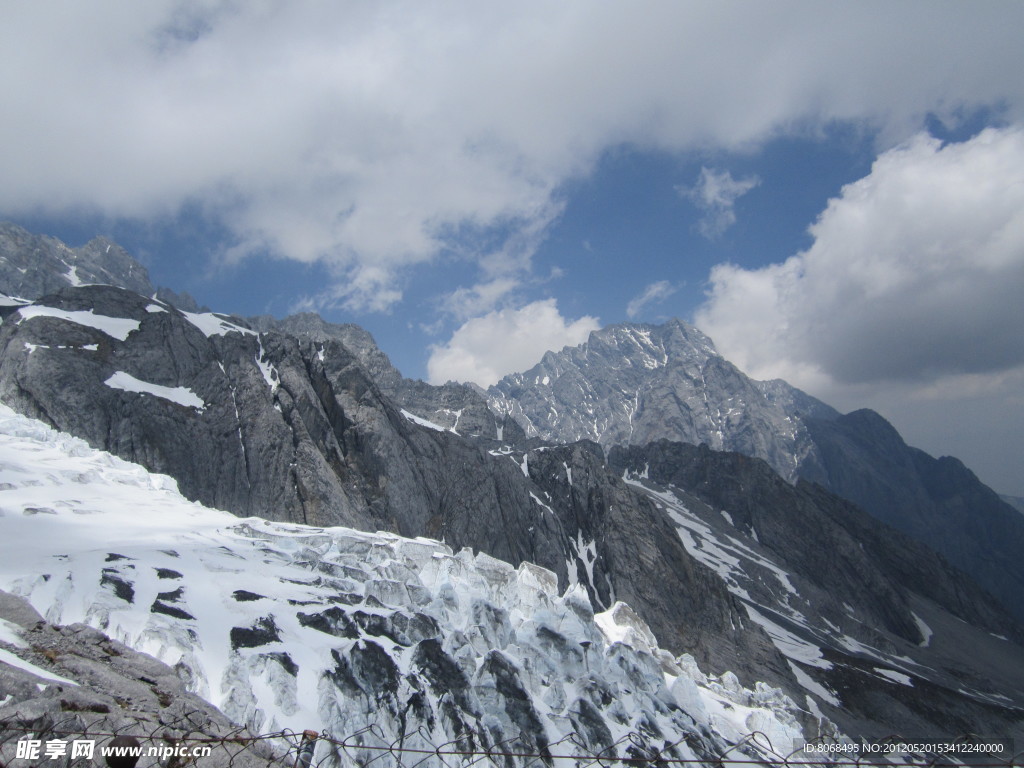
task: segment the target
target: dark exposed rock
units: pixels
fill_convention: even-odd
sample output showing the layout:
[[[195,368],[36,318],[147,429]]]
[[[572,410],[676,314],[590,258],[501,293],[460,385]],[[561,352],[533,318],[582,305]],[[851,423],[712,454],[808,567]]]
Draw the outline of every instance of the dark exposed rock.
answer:
[[[117,597],[129,603],[134,603],[134,588],[131,583],[123,579],[117,572],[110,569],[104,569],[101,579],[101,584],[109,586]]]
[[[251,627],[232,627],[230,634],[232,650],[237,650],[241,648],[254,648],[280,641],[279,630],[272,616],[259,618]]]
[[[175,618],[187,620],[194,620],[195,617],[190,614],[186,611],[178,607],[164,603],[160,600],[155,600],[151,607],[151,612],[156,613],[161,613]]]
[[[359,629],[346,611],[345,611],[335,605],[321,612],[309,614],[301,612],[297,613],[297,618],[302,626],[308,626],[330,635],[355,639],[359,637]]]
[[[412,665],[421,672],[428,681],[436,695],[449,694],[455,702],[460,710],[473,713],[475,708],[469,697],[470,684],[462,670],[444,651],[440,642],[432,637],[419,642],[412,658]]]
[[[908,446],[889,423],[873,411],[860,410],[831,420],[809,419],[806,423],[822,457],[825,474],[824,483],[832,491],[852,501],[882,521],[933,548],[1002,601],[1020,620],[1024,620],[1024,548],[1024,518],[954,457],[933,458],[921,450]]]
[[[137,652],[84,625],[55,626],[47,623],[25,601],[0,591],[0,618],[19,626],[25,647],[14,647],[8,652],[21,657],[32,666],[72,682],[57,683],[51,678],[40,678],[29,670],[0,661],[0,690],[3,694],[0,710],[0,725],[39,734],[35,738],[97,738],[97,752],[109,743],[111,733],[164,734],[175,738],[187,734],[195,738],[246,737],[251,734],[230,721],[214,707],[188,691],[174,670],[149,656]],[[266,765],[273,754],[256,742],[247,751],[215,749],[203,762],[215,768]],[[9,756],[13,759],[13,741],[5,739],[2,745],[11,749]]]

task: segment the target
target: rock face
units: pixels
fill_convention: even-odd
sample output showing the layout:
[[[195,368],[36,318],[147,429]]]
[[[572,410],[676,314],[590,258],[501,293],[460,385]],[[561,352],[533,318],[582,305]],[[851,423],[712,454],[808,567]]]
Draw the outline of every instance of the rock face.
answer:
[[[934,549],[993,594],[1020,620],[1024,619],[1024,549],[1024,518],[954,457],[935,458],[906,444],[895,429],[874,411],[861,410],[830,420],[806,419],[806,425],[819,451],[825,471],[824,484],[835,493],[854,502],[885,523]]]
[[[732,593],[747,609],[748,619],[764,626],[807,692],[833,692],[835,699],[821,705],[842,728],[863,733],[867,720],[901,721],[906,729],[935,727],[937,713],[945,729],[960,730],[972,717],[955,694],[966,679],[987,681],[973,693],[981,700],[1023,703],[1018,694],[1024,684],[1024,632],[988,594],[921,544],[882,525],[855,506],[804,480],[790,486],[759,459],[661,440],[648,445],[612,449],[608,463],[668,512],[692,555],[718,572]],[[893,682],[890,698],[864,695],[864,678],[880,674]],[[1013,730],[1017,715],[991,711],[989,725]],[[959,647],[986,651],[969,653],[950,664],[949,650]]]
[[[586,344],[546,354],[541,363],[525,373],[509,375],[487,392],[493,409],[519,421],[528,434],[559,442],[590,438],[608,450],[615,445],[642,445],[659,439],[709,445],[712,449],[734,451],[765,460],[784,478],[794,483],[799,478],[818,483],[858,505],[883,522],[933,548],[1001,600],[1019,621],[1024,618],[1024,519],[953,457],[937,459],[906,445],[894,428],[875,412],[864,410],[842,416],[826,405],[782,381],[758,382],[750,379],[716,353],[710,340],[693,327],[674,319],[661,326],[623,324],[595,331]]]
[[[965,731],[1006,720],[1019,703],[997,683],[1000,666],[1024,668],[1015,652],[1017,634],[968,583],[944,577],[931,552],[908,544],[899,548],[903,560],[877,542],[883,529],[823,490],[785,484],[764,464],[704,449],[703,464],[690,462],[685,449],[656,444],[645,454],[607,466],[605,445],[585,440],[553,446],[517,427],[516,398],[551,389],[561,358],[549,354],[546,368],[492,416],[478,390],[458,385],[435,387],[402,379],[365,332],[353,326],[333,326],[309,315],[278,322],[185,311],[163,301],[110,285],[68,286],[30,303],[8,302],[0,332],[0,400],[94,446],[175,478],[185,496],[210,506],[275,521],[432,537],[455,549],[468,547],[519,568],[531,563],[553,572],[560,591],[576,583],[599,612],[626,600],[671,654],[688,654],[715,674],[730,669],[749,685],[760,679],[840,713],[854,733],[953,727],[942,712],[955,712]],[[842,423],[832,410],[781,382],[753,383],[719,357],[701,334],[679,323],[643,332],[619,328],[603,342],[593,385],[585,377],[588,349],[576,350],[561,379],[591,389],[575,411],[568,393],[557,403],[574,429],[591,424],[653,438],[662,421],[787,464],[814,468],[825,479],[833,455],[819,449],[809,423]],[[283,624],[261,613],[229,636],[238,653],[282,642]],[[818,653],[833,653],[837,677],[815,678],[818,667],[790,657],[779,639],[786,632],[801,632]],[[337,668],[334,682],[341,687],[390,668],[369,646]],[[1000,642],[969,692],[958,693],[946,671],[978,667],[967,648]],[[195,613],[170,587],[151,603],[151,613],[187,622]],[[104,589],[119,600],[135,599],[136,581],[111,564],[101,577]],[[498,656],[486,661],[490,681],[510,702],[518,700],[517,684]],[[724,511],[744,529],[740,548],[704,530]],[[354,620],[320,608],[309,621],[345,635]],[[449,665],[425,646],[421,655],[431,675],[448,676]],[[951,639],[933,654],[916,617]],[[918,663],[910,686],[870,671],[874,662],[900,680],[909,675],[900,656]],[[277,676],[290,662],[269,655],[258,663]],[[815,530],[830,531],[827,547],[800,538]],[[259,603],[261,592],[239,586],[237,601]],[[947,697],[941,712],[927,713],[928,696]],[[783,552],[789,547],[810,547],[805,562]],[[926,584],[903,583],[914,573],[930,574]],[[845,567],[831,574],[830,546]],[[798,595],[786,588],[780,572],[799,584]],[[419,619],[405,617],[402,632],[413,631]],[[841,680],[850,664],[865,674]],[[581,704],[579,722],[596,722]],[[319,555],[308,566],[332,569]],[[786,608],[799,605],[802,623]]]
[[[455,383],[433,386],[421,381],[404,378],[381,350],[368,332],[356,325],[328,323],[316,314],[305,313],[278,320],[267,315],[248,319],[249,326],[260,331],[275,331],[321,343],[332,340],[341,344],[358,360],[363,369],[384,394],[396,404],[431,423],[464,436],[477,436],[515,443],[525,436],[518,423],[510,417],[497,417],[489,408],[486,398],[473,386]]]
[[[0,693],[0,758],[6,766],[29,764],[17,756],[17,740],[30,737],[42,742],[60,739],[68,750],[73,739],[94,741],[94,760],[101,761],[100,750],[109,744],[112,734],[132,736],[145,748],[155,747],[170,750],[183,744],[189,749],[199,744],[199,740],[251,735],[207,702],[186,690],[176,671],[152,657],[137,652],[84,623],[60,627],[46,622],[25,600],[0,591]],[[276,763],[274,751],[266,744],[243,750],[234,744],[230,749],[217,748],[202,761],[212,766],[264,766]],[[139,765],[154,765],[157,761],[144,757]],[[277,745],[279,749],[288,749],[283,739]]]
[[[56,238],[33,234],[11,223],[0,223],[0,290],[7,294],[28,299],[34,299],[60,290],[66,287],[93,284],[116,285],[144,295],[154,295],[184,309],[195,311],[197,307],[193,299],[187,294],[178,295],[165,288],[156,289],[151,283],[146,269],[116,243],[104,237],[98,237],[79,248],[70,248]]]
[[[838,415],[827,406],[781,382],[762,384],[752,381],[716,352],[710,339],[695,328],[676,319],[660,326],[640,324],[613,325],[592,333],[585,345],[547,353],[539,364],[525,373],[508,375],[488,391],[489,404],[496,412],[513,416],[529,434],[558,443],[589,439],[605,446],[643,444],[660,438],[705,444],[717,450],[731,450],[764,459],[782,476],[794,481],[800,469],[818,466],[814,447],[797,415],[799,408],[827,416]]]

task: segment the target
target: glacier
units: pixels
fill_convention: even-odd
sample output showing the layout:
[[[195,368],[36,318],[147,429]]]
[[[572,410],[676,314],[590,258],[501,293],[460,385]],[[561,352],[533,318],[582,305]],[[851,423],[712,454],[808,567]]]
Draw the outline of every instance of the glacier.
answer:
[[[52,624],[83,622],[176,668],[191,689],[255,732],[317,730],[340,738],[359,733],[346,757],[368,762],[400,738],[405,747],[427,749],[454,742],[479,752],[494,749],[557,760],[560,755],[584,754],[640,758],[658,755],[679,760],[777,760],[819,734],[803,733],[797,707],[782,692],[760,683],[745,689],[732,674],[705,675],[689,655],[675,657],[659,647],[643,621],[623,602],[596,616],[584,588],[575,584],[559,594],[554,573],[527,562],[516,567],[486,555],[428,539],[242,518],[183,499],[171,478],[151,473],[0,405],[0,535],[5,543],[0,569],[0,588],[26,598]],[[0,649],[17,654],[10,637],[0,634]]]

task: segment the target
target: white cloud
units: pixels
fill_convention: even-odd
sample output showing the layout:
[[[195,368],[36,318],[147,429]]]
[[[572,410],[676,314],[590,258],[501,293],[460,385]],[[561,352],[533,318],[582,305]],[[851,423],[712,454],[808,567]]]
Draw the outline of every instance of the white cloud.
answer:
[[[444,297],[444,311],[461,321],[484,314],[494,309],[503,298],[520,286],[520,280],[509,277],[499,277],[487,282],[478,284],[470,288],[459,288]]]
[[[939,376],[997,371],[1024,363],[1024,337],[1020,298],[1024,283],[1024,129],[986,130],[968,142],[945,145],[925,135],[879,156],[868,176],[843,188],[811,228],[813,246],[783,263],[752,271],[724,264],[713,268],[708,302],[697,315],[698,323],[715,338],[717,344],[750,371],[765,374],[795,365],[812,366],[834,381],[848,383],[901,379],[929,381]]]
[[[600,325],[596,318],[587,315],[571,322],[561,315],[553,298],[529,304],[518,309],[505,309],[469,320],[457,329],[446,344],[433,346],[428,364],[428,381],[438,384],[451,380],[476,383],[485,386],[495,383],[506,374],[527,369],[538,363],[545,352],[583,343]]]
[[[783,378],[844,409],[872,405],[885,413],[910,437],[938,434],[932,420],[955,428],[956,420],[948,418],[952,402],[986,403],[985,416],[994,431],[1011,418],[1024,427],[1009,382],[1019,382],[1024,368],[1024,315],[1020,312],[1024,285],[1024,129],[989,129],[967,142],[944,145],[924,134],[879,156],[868,176],[843,188],[810,229],[813,246],[782,263],[751,271],[727,264],[712,269],[708,300],[694,318],[726,357],[757,378]],[[963,436],[947,433],[944,452],[960,455],[971,452]]]
[[[702,167],[699,178],[693,187],[677,187],[677,191],[683,196],[691,200],[703,212],[698,224],[698,230],[706,239],[713,240],[720,236],[736,222],[735,203],[742,196],[760,184],[760,180],[756,175],[741,179],[734,179],[728,170],[720,171]]]
[[[631,300],[628,304],[626,310],[627,316],[631,319],[635,318],[641,311],[644,307],[653,302],[660,302],[675,293],[678,289],[665,279],[648,285],[642,293]]]
[[[528,271],[530,250],[560,208],[556,192],[567,180],[586,174],[606,149],[625,144],[670,151],[747,147],[785,131],[813,131],[835,120],[854,120],[885,130],[887,136],[907,136],[930,110],[949,120],[977,105],[1005,105],[1011,118],[1022,116],[1021,4],[892,3],[690,3],[600,4],[574,0],[562,3],[247,3],[162,0],[127,4],[101,0],[54,9],[39,3],[11,4],[0,27],[0,168],[0,208],[6,215],[92,211],[109,217],[169,218],[186,205],[198,205],[238,239],[233,257],[264,250],[296,261],[328,261],[338,276],[334,299],[352,308],[385,308],[399,300],[404,270],[436,258],[461,230],[523,240],[523,247],[482,249],[484,279],[499,277],[505,259]]]

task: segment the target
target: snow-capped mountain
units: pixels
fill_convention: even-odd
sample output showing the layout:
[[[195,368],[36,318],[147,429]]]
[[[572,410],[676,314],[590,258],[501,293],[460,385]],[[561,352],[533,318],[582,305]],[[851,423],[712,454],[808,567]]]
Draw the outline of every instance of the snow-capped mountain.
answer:
[[[455,558],[469,574],[492,560],[459,554],[465,546],[507,564],[517,574],[536,565],[554,575],[553,601],[575,584],[598,614],[626,602],[673,657],[689,654],[710,675],[732,673],[751,691],[759,681],[784,690],[801,708],[806,728],[822,713],[852,735],[1010,730],[1019,726],[1020,629],[989,597],[926,548],[907,540],[821,488],[786,483],[762,461],[666,441],[619,452],[585,440],[558,446],[526,435],[509,413],[494,415],[470,386],[435,387],[402,379],[365,332],[353,326],[333,326],[313,317],[255,321],[188,309],[122,287],[69,284],[49,296],[9,299],[0,306],[0,399],[17,410],[153,471],[172,475],[186,498],[245,517],[255,515],[281,525],[218,528],[214,539],[250,542],[233,550],[246,572],[289,559],[301,548],[306,566],[327,574],[347,544],[324,532],[317,547],[301,547],[294,523],[440,540],[429,560]],[[738,394],[707,423],[727,435],[732,423],[749,432],[782,430],[774,446],[814,444],[823,472],[839,460],[812,431],[813,423],[856,424],[781,382],[757,384],[714,356],[710,342],[677,323],[660,347],[687,381],[718,381],[701,408],[710,420],[712,395]],[[80,594],[82,605],[113,606],[143,625],[160,620],[189,632],[200,615],[168,597],[178,586],[135,582],[129,566],[164,556],[147,550],[134,562],[110,560],[105,584]],[[281,588],[290,600],[309,600],[305,614],[347,610],[343,593],[378,600],[359,578],[355,587],[297,594],[288,580]],[[312,637],[293,613],[269,627],[254,612],[227,628],[254,640],[275,634],[305,643]],[[630,375],[660,375],[654,348],[635,338],[618,346],[649,356],[618,367]],[[344,561],[376,582],[388,577],[376,561],[364,566]],[[115,578],[146,598],[128,604],[118,596]],[[261,662],[259,675],[286,681],[274,659]],[[673,363],[677,341],[703,362]],[[634,421],[654,427],[646,410]]]
[[[547,354],[528,372],[508,375],[488,391],[489,404],[496,412],[513,416],[529,434],[562,444],[588,438],[604,446],[642,444],[664,438],[697,444],[704,443],[717,450],[731,450],[764,459],[784,477],[794,481],[803,465],[816,465],[814,447],[797,415],[801,409],[833,417],[832,409],[779,381],[763,385],[751,380],[717,353],[711,340],[695,328],[676,319],[660,326],[637,324],[614,325],[592,333],[587,343]]]
[[[782,692],[763,685],[744,690],[733,675],[706,677],[690,656],[675,657],[658,647],[651,632],[624,603],[596,616],[584,589],[577,585],[560,594],[555,574],[528,563],[518,566],[426,539],[244,519],[185,500],[170,478],[152,474],[0,406],[0,530],[5,540],[20,543],[0,563],[0,588],[25,596],[50,623],[84,622],[177,668],[196,691],[254,732],[313,729],[345,737],[373,724],[363,757],[405,735],[407,748],[430,748],[459,739],[470,748],[557,754],[570,735],[583,753],[638,757],[653,749],[674,760],[714,759],[756,730],[768,738],[738,747],[749,758],[773,756],[758,745],[768,743],[784,755],[804,741],[803,714]],[[18,708],[9,695],[0,706],[0,717]],[[0,666],[13,664],[10,651],[0,649]],[[18,648],[9,632],[0,642]]]
[[[719,574],[732,594],[744,604],[749,619],[764,628],[807,694],[808,708],[823,702],[852,713],[873,710],[874,717],[886,723],[897,719],[888,709],[942,712],[949,732],[964,727],[960,712],[962,697],[993,705],[987,726],[995,731],[1017,729],[1024,699],[1024,652],[1020,628],[986,594],[920,543],[882,526],[857,507],[803,481],[793,487],[769,471],[765,463],[736,454],[724,454],[685,444],[663,442],[612,450],[609,461],[628,483],[650,497],[674,522],[690,554]],[[866,693],[870,677],[889,681],[891,700]],[[865,727],[838,716],[845,726],[861,733]],[[912,687],[928,701],[907,695]],[[927,730],[927,714],[916,727]]]
[[[592,333],[587,343],[546,354],[539,364],[525,373],[509,375],[487,392],[492,409],[517,420],[528,434],[557,442],[592,439],[608,450],[615,445],[641,445],[660,439],[700,444],[764,459],[785,479],[808,479],[855,503],[885,523],[929,545],[999,598],[1022,621],[1024,614],[1024,520],[955,458],[935,459],[905,443],[894,428],[875,412],[863,410],[844,415],[782,381],[753,381],[717,353],[711,341],[697,329],[676,319],[661,325],[617,324]]]

